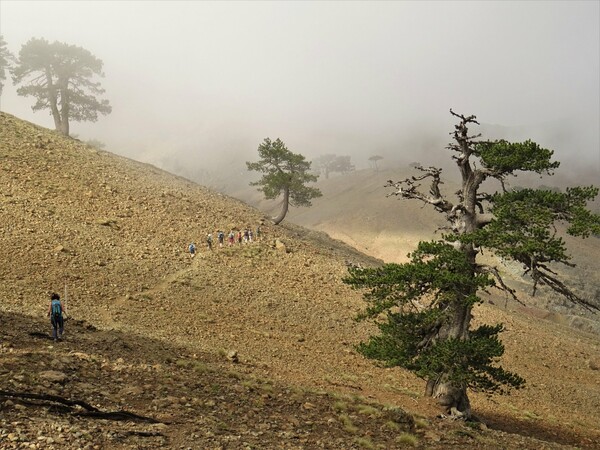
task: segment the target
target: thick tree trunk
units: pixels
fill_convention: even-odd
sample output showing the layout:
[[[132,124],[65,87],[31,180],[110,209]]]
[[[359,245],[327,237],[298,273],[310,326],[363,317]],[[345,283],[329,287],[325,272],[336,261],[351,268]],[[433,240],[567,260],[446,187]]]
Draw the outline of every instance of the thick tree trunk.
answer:
[[[443,381],[443,376],[442,379],[428,381],[426,389],[426,395],[435,398],[440,406],[442,407],[447,415],[452,418],[457,419],[469,420],[471,417],[471,411],[470,402],[467,394],[466,387],[457,385],[448,381]]]
[[[468,420],[471,416],[471,412],[469,399],[467,393],[466,386],[459,385],[448,380],[448,374],[441,374],[437,378],[428,380],[426,388],[426,395],[437,399],[440,406],[444,408],[445,413],[454,418],[458,418]],[[468,339],[472,308],[461,301],[461,299],[457,299],[448,308],[452,310],[451,317],[440,327],[436,341],[441,341],[449,339]]]
[[[285,217],[288,211],[289,205],[289,188],[285,186],[284,190],[284,194],[282,206],[282,210],[278,216],[272,219],[275,225],[278,225]]]

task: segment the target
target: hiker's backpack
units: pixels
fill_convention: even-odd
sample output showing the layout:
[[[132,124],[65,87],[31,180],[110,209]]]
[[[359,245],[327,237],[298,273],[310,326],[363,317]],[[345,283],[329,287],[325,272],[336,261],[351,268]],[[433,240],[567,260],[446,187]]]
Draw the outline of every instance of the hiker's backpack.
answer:
[[[58,319],[62,314],[62,309],[61,304],[59,300],[52,300],[51,307],[51,314],[53,318]]]

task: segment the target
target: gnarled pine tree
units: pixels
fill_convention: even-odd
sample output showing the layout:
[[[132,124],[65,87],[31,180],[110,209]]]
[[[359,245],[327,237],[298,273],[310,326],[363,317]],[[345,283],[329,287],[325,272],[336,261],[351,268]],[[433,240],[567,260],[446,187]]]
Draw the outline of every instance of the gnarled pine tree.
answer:
[[[504,283],[495,267],[478,263],[477,256],[484,247],[499,256],[522,263],[532,278],[534,291],[538,284],[544,284],[584,307],[599,310],[599,306],[579,296],[568,288],[551,268],[552,262],[571,265],[564,241],[556,235],[555,222],[568,223],[567,233],[585,238],[591,233],[600,233],[600,216],[586,209],[586,203],[598,194],[596,187],[575,187],[562,192],[526,189],[511,191],[505,189],[504,179],[520,170],[551,174],[560,164],[551,160],[553,153],[531,141],[516,143],[479,140],[480,135],[469,135],[468,125],[478,123],[475,116],[465,116],[449,111],[460,120],[453,133],[453,141],[449,146],[461,175],[462,184],[453,202],[440,192],[441,168],[417,166],[421,175],[395,182],[390,180],[386,186],[394,188],[392,194],[407,199],[416,199],[430,205],[447,218],[449,231],[440,242],[421,242],[405,264],[387,264],[379,268],[351,268],[344,282],[364,290],[368,306],[358,319],[373,319],[381,332],[358,346],[358,350],[367,357],[383,361],[388,365],[405,367],[426,380],[426,395],[435,397],[449,416],[467,419],[472,416],[467,390],[503,393],[523,385],[523,379],[497,365],[505,350],[498,336],[503,329],[502,323],[471,328],[473,307],[479,302],[478,292],[494,286],[508,292],[516,299],[515,292]],[[502,190],[492,195],[481,192],[482,184],[489,179],[500,180]],[[428,192],[420,190],[423,179],[430,182]]]

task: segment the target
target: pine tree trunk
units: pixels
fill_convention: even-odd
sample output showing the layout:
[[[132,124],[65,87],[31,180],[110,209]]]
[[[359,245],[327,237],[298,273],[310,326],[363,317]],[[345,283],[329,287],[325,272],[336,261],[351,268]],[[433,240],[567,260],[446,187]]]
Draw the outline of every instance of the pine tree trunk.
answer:
[[[471,413],[470,402],[467,393],[466,386],[459,385],[448,380],[448,374],[441,374],[438,378],[428,380],[426,390],[426,395],[437,399],[439,405],[444,408],[445,413],[451,417],[467,420],[471,417]],[[458,298],[453,305],[449,306],[453,311],[453,313],[447,322],[442,325],[438,333],[437,340],[458,339],[468,339],[471,316],[471,306],[464,305]]]
[[[69,124],[70,106],[70,101],[68,87],[68,80],[59,80],[59,84],[61,93],[61,107],[60,111],[61,121],[61,126],[60,131],[64,136],[69,136],[70,130]]]
[[[471,412],[470,403],[465,386],[458,386],[449,381],[435,380],[429,380],[427,384],[426,395],[435,398],[440,406],[444,408],[445,413],[452,418],[467,420],[471,419]]]
[[[51,73],[47,68],[46,72],[47,89],[48,95],[48,101],[49,105],[54,121],[56,130],[62,132],[62,128],[61,117],[58,107],[58,103],[57,88],[53,82]]]
[[[282,209],[279,215],[273,219],[274,224],[277,225],[284,219],[288,211],[289,205],[289,188],[285,186],[284,190],[284,194],[282,206]]]
[[[449,374],[445,373],[436,378],[428,380],[426,390],[426,395],[437,399],[438,403],[444,408],[446,414],[453,418],[468,420],[471,416],[470,402],[467,393],[467,387],[448,380]],[[472,315],[472,305],[465,303],[464,299],[477,292],[460,292],[451,303],[439,306],[448,310],[448,318],[439,329],[436,340],[441,341],[451,339],[465,340],[469,338],[469,332]],[[455,225],[461,232],[472,231],[476,226],[476,215],[474,211],[474,195],[470,190],[466,190],[465,197],[470,200],[468,210]],[[459,249],[464,252],[472,267],[471,276],[475,277],[476,252],[472,245],[468,244],[463,246]]]

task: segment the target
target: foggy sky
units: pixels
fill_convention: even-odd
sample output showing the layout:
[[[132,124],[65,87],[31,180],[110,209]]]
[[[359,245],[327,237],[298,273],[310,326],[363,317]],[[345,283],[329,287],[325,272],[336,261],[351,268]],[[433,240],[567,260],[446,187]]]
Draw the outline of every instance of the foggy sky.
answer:
[[[455,121],[447,110],[476,115],[482,123],[503,126],[556,150],[557,159],[573,159],[575,166],[600,167],[600,1],[463,2],[345,2],[55,1],[0,0],[0,31],[14,55],[33,36],[85,47],[104,62],[105,78],[100,79],[114,111],[95,122],[71,123],[71,132],[83,139],[100,139],[110,151],[166,167],[213,167],[251,160],[264,137],[281,138],[292,151],[305,154],[309,159],[324,153],[351,154],[357,167],[365,166],[369,155],[410,160],[438,158],[430,146],[447,143]],[[8,76],[0,102],[1,110],[52,129],[54,123],[47,112],[32,113],[33,98],[18,97]]]

